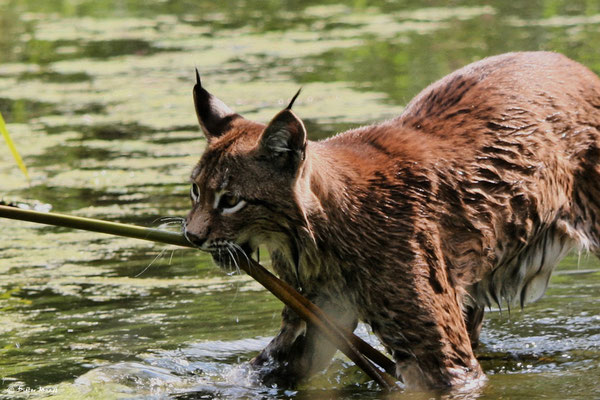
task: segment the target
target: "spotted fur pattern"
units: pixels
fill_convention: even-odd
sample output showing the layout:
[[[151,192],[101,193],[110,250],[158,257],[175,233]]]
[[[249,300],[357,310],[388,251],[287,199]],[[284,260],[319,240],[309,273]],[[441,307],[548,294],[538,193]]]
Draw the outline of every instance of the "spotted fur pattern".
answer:
[[[590,70],[556,53],[507,53],[471,64],[430,85],[413,100],[398,118],[352,130],[320,142],[307,141],[303,122],[287,107],[266,126],[247,120],[228,109],[198,84],[194,90],[198,115],[209,143],[191,178],[200,192],[186,221],[185,233],[195,245],[216,255],[229,244],[241,247],[249,255],[262,243],[270,248],[275,272],[352,329],[359,320],[368,323],[396,361],[398,374],[410,388],[454,387],[484,376],[474,354],[485,306],[522,304],[542,296],[553,268],[571,248],[600,251],[600,80]],[[315,330],[285,308],[280,333],[251,363],[265,382],[291,386],[327,365],[334,351]],[[241,198],[247,203],[233,214],[223,214],[223,207]],[[227,204],[215,204],[216,193],[228,193]]]

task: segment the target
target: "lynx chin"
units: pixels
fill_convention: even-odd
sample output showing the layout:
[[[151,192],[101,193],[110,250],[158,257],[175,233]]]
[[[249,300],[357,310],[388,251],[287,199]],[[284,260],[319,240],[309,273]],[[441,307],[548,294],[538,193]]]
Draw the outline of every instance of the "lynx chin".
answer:
[[[192,208],[184,224],[185,237],[198,248],[210,252],[220,266],[231,268],[233,250],[252,254],[260,244],[269,248],[275,272],[351,330],[361,321],[367,323],[395,359],[397,376],[410,388],[442,388],[462,385],[484,376],[473,350],[477,345],[485,308],[494,305],[522,305],[542,297],[554,267],[572,249],[588,250],[600,256],[600,79],[585,67],[561,55],[544,51],[502,54],[466,66],[430,85],[412,100],[397,118],[347,131],[322,141],[309,141],[303,121],[291,110],[293,101],[266,125],[245,119],[203,88],[199,79],[193,90],[198,119],[207,140],[207,147],[191,175]],[[290,387],[326,367],[335,351],[324,338],[286,307],[280,332],[250,363],[264,383]]]

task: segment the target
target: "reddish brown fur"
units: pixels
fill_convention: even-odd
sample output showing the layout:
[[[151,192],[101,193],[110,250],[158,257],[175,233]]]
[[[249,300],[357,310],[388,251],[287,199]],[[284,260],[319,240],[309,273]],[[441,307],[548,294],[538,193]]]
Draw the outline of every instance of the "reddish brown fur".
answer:
[[[419,94],[398,118],[383,123],[352,130],[321,142],[306,142],[303,123],[288,110],[283,111],[266,127],[237,116],[221,131],[206,131],[209,144],[192,177],[202,193],[186,220],[186,234],[197,245],[212,252],[223,265],[235,261],[222,254],[239,244],[248,254],[262,243],[270,246],[275,272],[353,329],[359,319],[368,323],[397,361],[398,373],[409,387],[445,387],[459,385],[483,375],[471,349],[476,345],[485,305],[533,301],[543,293],[552,269],[570,248],[578,247],[600,252],[600,80],[586,68],[556,53],[508,53],[471,64],[436,82]],[[334,352],[320,336],[286,308],[281,332],[252,363],[264,381],[291,385],[324,367]],[[248,201],[246,206],[228,216],[213,207],[216,193],[222,190]]]

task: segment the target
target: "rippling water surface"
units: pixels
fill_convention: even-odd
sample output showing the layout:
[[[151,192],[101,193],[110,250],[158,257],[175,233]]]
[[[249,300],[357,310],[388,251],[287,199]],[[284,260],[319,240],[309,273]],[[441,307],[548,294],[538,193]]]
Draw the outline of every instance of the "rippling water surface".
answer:
[[[432,81],[471,61],[506,51],[539,49],[558,50],[600,72],[600,3],[587,1],[489,2],[485,7],[470,1],[441,2],[339,1],[232,1],[0,0],[0,109],[32,175],[27,185],[5,148],[0,153],[0,196],[6,201],[51,204],[55,211],[157,227],[162,216],[184,216],[188,207],[188,175],[205,144],[197,127],[191,97],[194,66],[202,72],[205,85],[239,112],[265,123],[302,86],[304,90],[295,107],[315,139],[344,129],[397,115],[412,97]],[[245,275],[229,276],[219,271],[206,256],[194,251],[95,234],[0,220],[0,396],[7,398],[50,396],[61,398],[381,398],[378,388],[340,354],[326,371],[295,391],[263,387],[254,382],[243,365],[265,345],[278,328],[281,304]],[[544,299],[521,310],[488,312],[479,357],[490,379],[477,393],[443,395],[452,398],[600,398],[600,277],[598,261],[592,257],[573,255],[562,263]],[[392,397],[418,399],[441,395],[399,393]],[[360,335],[373,341],[366,327],[360,326]]]

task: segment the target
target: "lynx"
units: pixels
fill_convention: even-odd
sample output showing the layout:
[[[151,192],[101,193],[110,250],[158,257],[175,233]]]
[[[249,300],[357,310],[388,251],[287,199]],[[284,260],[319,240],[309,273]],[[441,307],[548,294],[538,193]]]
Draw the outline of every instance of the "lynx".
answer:
[[[203,88],[199,79],[193,91],[198,119],[208,144],[191,175],[192,208],[184,225],[185,237],[198,248],[210,252],[218,264],[227,267],[232,264],[231,253],[237,249],[249,256],[262,244],[270,250],[274,272],[352,330],[360,320],[368,324],[395,360],[397,376],[410,388],[446,388],[462,385],[485,376],[474,354],[486,306],[522,305],[543,295],[553,268],[574,247],[600,255],[600,79],[585,67],[561,55],[547,52],[523,52],[494,56],[466,66],[430,85],[412,100],[397,118],[344,132],[323,141],[309,141],[302,120],[291,110],[294,100],[266,125],[243,118]],[[335,350],[323,337],[288,309],[284,309],[281,330],[267,347],[249,363],[265,383],[292,386],[327,366]]]

